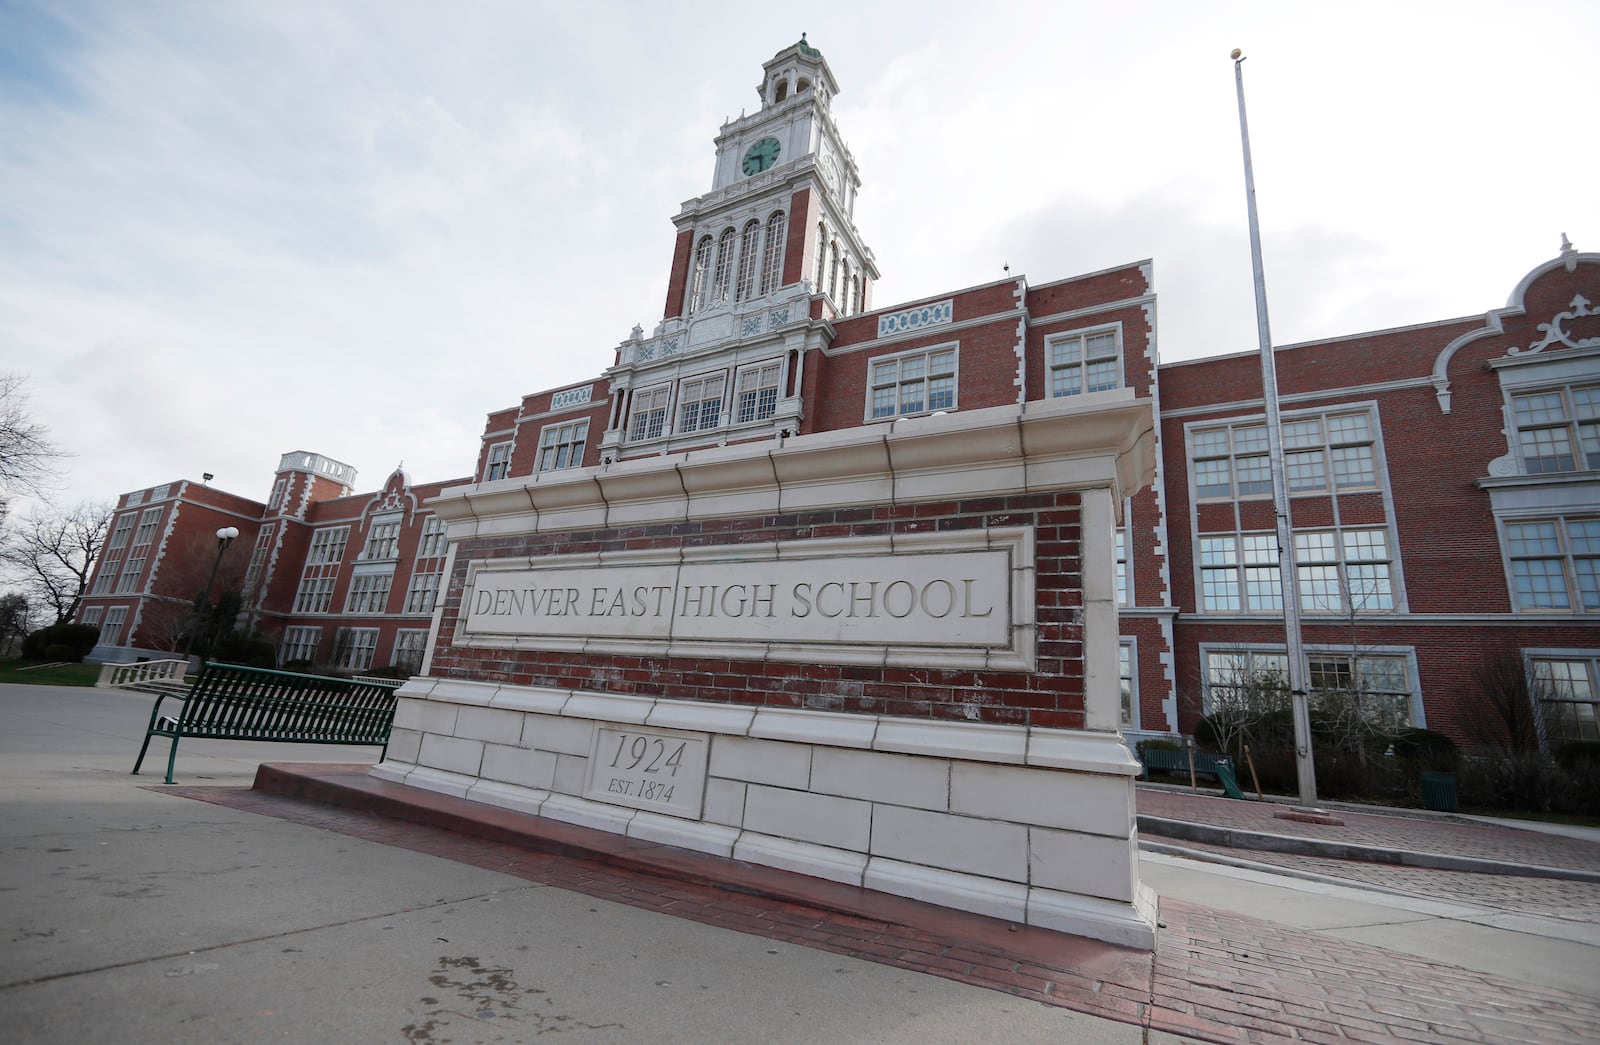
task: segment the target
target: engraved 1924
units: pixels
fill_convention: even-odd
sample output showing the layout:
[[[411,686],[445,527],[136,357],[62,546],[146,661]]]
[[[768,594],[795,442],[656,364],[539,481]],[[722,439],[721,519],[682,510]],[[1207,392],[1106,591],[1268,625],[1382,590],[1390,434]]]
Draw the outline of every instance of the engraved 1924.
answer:
[[[643,729],[600,728],[590,766],[588,796],[609,802],[689,816],[697,815],[703,789],[707,746],[704,736]]]

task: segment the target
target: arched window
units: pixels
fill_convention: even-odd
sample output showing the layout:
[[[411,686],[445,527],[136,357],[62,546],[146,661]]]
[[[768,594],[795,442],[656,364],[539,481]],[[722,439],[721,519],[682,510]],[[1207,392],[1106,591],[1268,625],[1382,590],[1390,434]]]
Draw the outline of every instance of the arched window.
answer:
[[[713,241],[709,234],[700,239],[695,250],[690,278],[690,289],[689,312],[693,314],[704,307],[712,253]]]
[[[777,83],[773,99],[774,103],[780,103],[787,99],[788,91],[788,83],[786,78],[780,78]]]
[[[734,258],[735,230],[731,227],[723,232],[719,239],[711,295],[712,303],[720,303],[726,301],[730,288]]]
[[[741,237],[737,277],[735,289],[735,300],[741,301],[749,299],[753,295],[760,256],[760,242],[761,224],[758,219],[751,219],[744,228]]]
[[[863,300],[862,289],[864,285],[864,281],[859,274],[852,277],[851,295],[853,302],[851,309],[851,314],[859,314],[863,309]]]
[[[841,262],[841,255],[837,243],[830,243],[830,251],[832,258],[832,262],[829,272],[828,295],[836,301],[838,300],[838,285]]]
[[[842,297],[840,301],[840,307],[841,315],[849,315],[851,298],[850,290],[851,280],[850,264],[848,258],[843,261],[841,283]]]
[[[763,260],[760,293],[766,295],[777,289],[781,285],[786,225],[786,214],[778,210],[768,220],[766,230],[765,251]]]
[[[819,222],[818,229],[815,282],[815,290],[819,293],[825,289],[824,277],[825,279],[828,241],[826,228],[824,224]]]

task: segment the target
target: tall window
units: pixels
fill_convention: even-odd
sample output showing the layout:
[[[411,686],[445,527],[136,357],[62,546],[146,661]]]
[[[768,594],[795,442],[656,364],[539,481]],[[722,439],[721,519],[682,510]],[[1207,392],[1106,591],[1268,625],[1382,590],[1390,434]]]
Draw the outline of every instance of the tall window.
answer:
[[[713,239],[709,234],[700,239],[695,249],[691,276],[689,310],[691,314],[705,308],[713,248]]]
[[[1600,469],[1600,386],[1561,388],[1511,396],[1518,451],[1525,473],[1532,474]]]
[[[512,443],[508,442],[491,445],[489,452],[485,474],[485,481],[493,481],[507,477],[509,470],[512,448]]]
[[[1514,606],[1520,611],[1565,611],[1600,612],[1600,517],[1568,517],[1510,522],[1505,524],[1506,544],[1514,590]]]
[[[288,479],[285,477],[276,479],[273,489],[271,497],[269,501],[268,508],[272,510],[276,510],[282,507],[288,483]]]
[[[1116,329],[1064,335],[1048,341],[1049,394],[1052,398],[1117,388],[1121,385],[1119,359],[1118,336]]]
[[[1369,415],[1364,411],[1287,420],[1281,426],[1287,485],[1292,494],[1373,488],[1377,481],[1373,432]],[[1197,499],[1222,499],[1269,497],[1272,492],[1267,430],[1258,420],[1191,430],[1189,438],[1192,475]]]
[[[154,508],[143,511],[116,589],[118,594],[137,591],[139,578],[146,564],[149,550],[157,532],[163,512],[162,508]]]
[[[414,572],[406,597],[405,612],[409,614],[432,612],[440,585],[442,574],[438,572]]]
[[[424,630],[405,629],[397,633],[391,666],[414,675],[420,670],[426,647],[428,632]]]
[[[1593,656],[1536,656],[1531,659],[1534,694],[1538,702],[1547,742],[1578,741],[1600,741],[1600,658]]]
[[[1408,658],[1402,655],[1329,651],[1307,651],[1308,683],[1313,706],[1327,706],[1336,701],[1352,701],[1361,717],[1390,729],[1405,727],[1412,721],[1412,688]],[[1205,700],[1207,713],[1223,707],[1247,705],[1259,710],[1288,707],[1288,660],[1284,653],[1241,649],[1205,653]]]
[[[103,613],[103,607],[96,606],[85,608],[81,614],[80,623],[89,626],[96,626],[100,624]]]
[[[445,553],[447,546],[446,525],[444,519],[437,515],[428,515],[424,521],[418,544],[417,559],[442,557]]]
[[[123,627],[126,619],[127,607],[118,606],[107,609],[98,641],[100,644],[117,645],[121,642]]]
[[[689,433],[717,427],[720,423],[726,375],[724,371],[697,378],[681,381],[679,393],[679,422],[676,429],[680,433]]]
[[[388,572],[358,573],[352,577],[344,612],[348,614],[377,614],[385,611],[392,582],[392,574]]]
[[[818,232],[815,279],[815,288],[818,293],[822,292],[825,286],[824,281],[826,269],[829,240],[825,224],[819,222],[817,231]]]
[[[549,425],[542,429],[538,466],[540,472],[581,466],[587,436],[588,418],[559,425]]]
[[[121,551],[127,544],[137,517],[138,513],[129,512],[118,519],[115,527],[106,545],[107,552]]]
[[[1119,527],[1115,532],[1115,592],[1118,605],[1125,606],[1129,605],[1128,561],[1128,533],[1126,527]]]
[[[1394,610],[1395,603],[1387,534],[1383,529],[1352,529],[1294,533],[1297,573],[1302,611],[1310,613],[1359,613]],[[1202,536],[1198,542],[1202,610],[1210,612],[1282,613],[1283,605],[1276,533],[1268,532]]]
[[[781,211],[774,213],[767,222],[764,254],[762,268],[760,294],[764,296],[775,290],[781,285],[786,225],[786,215]]]
[[[397,557],[398,551],[398,539],[402,520],[397,515],[374,519],[369,528],[366,542],[360,557],[363,560],[388,559]]]
[[[761,224],[759,220],[753,219],[745,225],[741,236],[735,292],[735,300],[741,301],[749,299],[754,295],[760,258],[760,246]]]
[[[736,237],[735,230],[730,227],[719,236],[711,296],[713,304],[726,301],[729,295],[733,271]]]
[[[336,564],[342,561],[349,534],[349,526],[321,528],[314,533],[306,561],[308,565]]]
[[[244,590],[247,594],[255,592],[260,581],[267,557],[270,552],[276,527],[276,523],[267,523],[261,527],[252,552],[244,583]]]
[[[279,652],[280,665],[292,662],[315,663],[322,629],[318,627],[297,626],[285,628]]]
[[[354,671],[363,671],[369,669],[373,662],[378,632],[377,628],[341,628],[336,632],[335,643],[335,666]]]
[[[1138,729],[1136,676],[1134,670],[1134,651],[1131,643],[1124,642],[1119,645],[1119,676],[1121,701],[1120,724],[1123,729]]]
[[[335,580],[334,576],[305,576],[302,580],[297,591],[292,611],[295,614],[318,614],[328,612]]]
[[[832,242],[829,248],[831,259],[827,292],[830,298],[838,301],[838,285],[840,269],[842,260],[840,251],[837,242]]]
[[[629,433],[630,440],[643,440],[657,438],[663,434],[670,389],[669,385],[662,385],[634,393]]]
[[[735,423],[741,424],[768,419],[775,414],[782,368],[781,362],[775,362],[746,368],[738,371]]]
[[[871,364],[870,418],[879,419],[954,408],[955,402],[956,376],[956,353],[954,348],[943,348],[930,351],[908,353],[886,359],[873,360]]]

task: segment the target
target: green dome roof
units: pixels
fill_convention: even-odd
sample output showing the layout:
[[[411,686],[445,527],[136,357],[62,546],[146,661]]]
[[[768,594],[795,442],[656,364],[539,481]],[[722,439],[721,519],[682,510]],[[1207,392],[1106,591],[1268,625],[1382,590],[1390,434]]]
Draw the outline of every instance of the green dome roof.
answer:
[[[797,47],[803,55],[811,58],[820,59],[822,58],[821,52],[807,43],[806,34],[803,32],[801,37],[797,44],[782,49],[777,53],[781,55],[792,48]]]

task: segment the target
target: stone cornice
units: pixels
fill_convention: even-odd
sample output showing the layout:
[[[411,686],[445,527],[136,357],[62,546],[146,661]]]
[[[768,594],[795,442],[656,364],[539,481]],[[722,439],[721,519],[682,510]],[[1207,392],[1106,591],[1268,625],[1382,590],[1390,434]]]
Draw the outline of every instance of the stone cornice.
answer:
[[[1108,489],[1120,499],[1151,483],[1155,465],[1155,435],[1151,403],[1119,389],[1085,396],[898,420],[893,423],[618,462],[591,468],[542,473],[452,488],[427,503],[450,524],[450,538],[652,524],[743,515],[788,513],[851,504],[913,503],[1075,489]]]

